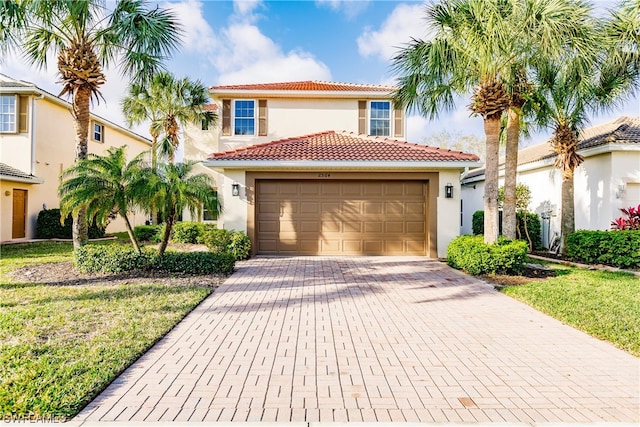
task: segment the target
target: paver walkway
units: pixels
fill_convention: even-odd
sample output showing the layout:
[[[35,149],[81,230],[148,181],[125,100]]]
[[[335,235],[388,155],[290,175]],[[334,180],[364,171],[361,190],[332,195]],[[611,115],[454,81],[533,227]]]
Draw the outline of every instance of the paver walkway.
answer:
[[[81,412],[74,421],[247,421],[304,422],[363,421],[549,423],[568,422],[639,422],[639,359],[563,324],[493,290],[491,286],[456,271],[439,262],[419,257],[297,257],[293,258],[256,258],[240,264],[239,270],[172,331]]]

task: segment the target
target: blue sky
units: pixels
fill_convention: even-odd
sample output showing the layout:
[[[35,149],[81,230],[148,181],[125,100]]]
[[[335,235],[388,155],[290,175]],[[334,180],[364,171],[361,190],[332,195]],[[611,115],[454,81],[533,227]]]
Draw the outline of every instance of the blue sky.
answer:
[[[306,80],[322,80],[359,83],[393,84],[393,76],[390,66],[390,59],[401,45],[409,41],[410,37],[423,38],[427,36],[424,21],[424,3],[417,1],[320,0],[290,1],[238,0],[234,1],[183,0],[179,1],[158,1],[160,7],[174,9],[184,28],[183,47],[166,65],[178,77],[186,76],[200,80],[207,85]],[[470,117],[466,108],[468,98],[461,98],[455,111],[441,114],[437,120],[431,121],[415,115],[409,117],[407,136],[411,142],[421,142],[430,135],[446,130],[453,134],[482,136],[482,119]],[[59,93],[54,60],[48,70],[37,70],[17,58],[9,58],[0,65],[0,71],[13,77],[33,82],[54,94]],[[94,107],[94,112],[120,124],[124,124],[119,105],[128,84],[114,68],[107,71],[107,84],[102,88],[106,101]],[[637,98],[611,113],[592,118],[593,125],[621,115],[640,115],[640,103]],[[547,138],[547,133],[538,133],[523,144],[540,143]],[[145,128],[135,129],[145,135]],[[608,3],[600,2],[601,7]]]

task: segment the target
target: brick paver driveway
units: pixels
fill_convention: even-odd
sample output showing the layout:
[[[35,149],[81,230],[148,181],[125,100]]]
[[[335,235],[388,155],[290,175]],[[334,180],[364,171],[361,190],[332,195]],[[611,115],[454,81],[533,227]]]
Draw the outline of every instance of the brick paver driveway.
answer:
[[[241,264],[238,271],[159,343],[130,368],[74,420],[79,421],[272,421],[285,422],[366,421],[547,423],[568,422],[639,422],[639,359],[565,325],[493,290],[490,286],[427,258],[371,257],[346,258],[298,257],[294,258],[257,258]]]

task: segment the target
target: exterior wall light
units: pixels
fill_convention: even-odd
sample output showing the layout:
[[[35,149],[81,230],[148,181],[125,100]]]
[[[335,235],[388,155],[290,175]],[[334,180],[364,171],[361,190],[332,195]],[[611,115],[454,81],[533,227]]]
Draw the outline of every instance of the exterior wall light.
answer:
[[[453,186],[451,183],[447,183],[445,186],[445,198],[453,198]]]
[[[239,184],[236,182],[235,181],[232,185],[232,195],[235,196],[239,196]]]

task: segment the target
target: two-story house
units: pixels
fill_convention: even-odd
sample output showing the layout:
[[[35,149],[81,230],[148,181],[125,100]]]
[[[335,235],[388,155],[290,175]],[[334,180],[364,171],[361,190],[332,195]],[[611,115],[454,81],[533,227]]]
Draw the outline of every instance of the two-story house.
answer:
[[[475,155],[405,142],[406,129],[405,112],[394,108],[390,97],[394,87],[310,81],[280,83],[218,86],[210,87],[213,106],[219,116],[218,126],[210,129],[187,129],[185,137],[185,158],[203,161],[200,168],[214,175],[224,208],[217,221],[219,227],[246,231],[251,240],[255,254],[400,255],[445,256],[447,243],[459,233],[460,219],[459,177],[464,168],[479,166]]]
[[[69,103],[37,87],[32,83],[16,80],[0,73],[0,241],[6,241],[35,238],[35,226],[38,214],[44,208],[59,208],[57,192],[60,172],[74,163],[75,157],[75,132]],[[89,153],[103,154],[110,147],[127,146],[127,156],[131,158],[150,148],[150,140],[95,115],[91,115],[88,143]],[[125,230],[122,220],[118,218],[109,224],[107,231],[112,232]],[[145,214],[132,214],[133,225],[145,224]]]

